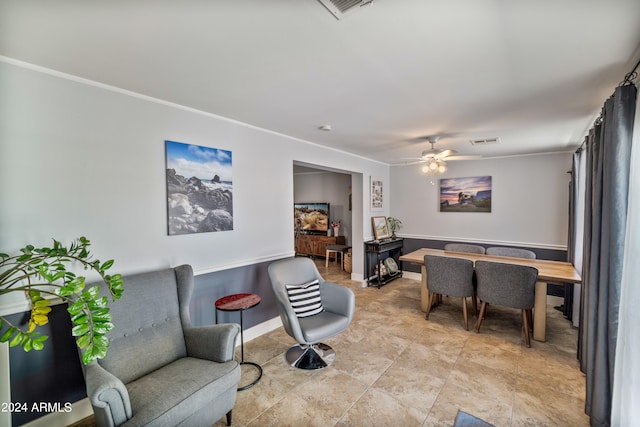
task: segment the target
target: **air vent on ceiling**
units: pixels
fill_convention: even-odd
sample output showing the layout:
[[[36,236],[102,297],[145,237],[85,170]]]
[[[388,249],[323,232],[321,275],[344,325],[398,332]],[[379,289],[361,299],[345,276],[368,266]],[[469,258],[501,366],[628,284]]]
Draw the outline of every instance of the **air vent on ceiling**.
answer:
[[[470,143],[475,146],[478,145],[484,145],[499,144],[501,139],[497,138],[487,138],[485,139],[481,139],[471,140]]]
[[[340,19],[344,17],[348,13],[350,13],[356,10],[360,7],[373,3],[373,0],[319,0],[334,16],[335,18]]]

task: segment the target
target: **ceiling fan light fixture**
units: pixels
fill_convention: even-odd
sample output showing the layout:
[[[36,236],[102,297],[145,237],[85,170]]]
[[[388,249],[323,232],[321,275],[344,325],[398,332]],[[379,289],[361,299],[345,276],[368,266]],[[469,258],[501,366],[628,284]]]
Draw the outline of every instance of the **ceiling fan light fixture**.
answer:
[[[436,175],[445,173],[447,169],[444,161],[434,158],[430,158],[425,162],[421,168],[421,172],[429,176],[431,185],[435,185],[435,177]]]

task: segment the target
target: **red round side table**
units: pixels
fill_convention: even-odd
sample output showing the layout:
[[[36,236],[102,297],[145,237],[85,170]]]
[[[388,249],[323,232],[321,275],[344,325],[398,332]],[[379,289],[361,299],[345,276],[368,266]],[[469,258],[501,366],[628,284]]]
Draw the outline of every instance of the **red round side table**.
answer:
[[[253,362],[244,362],[244,355],[243,330],[243,312],[258,305],[261,302],[261,298],[258,294],[245,293],[233,294],[222,297],[215,302],[215,317],[216,325],[218,322],[218,310],[223,311],[240,311],[240,325],[241,329],[240,333],[241,337],[241,365],[251,365],[257,368],[259,373],[257,379],[247,385],[238,388],[239,391],[248,389],[257,383],[262,378],[262,370],[261,366]]]

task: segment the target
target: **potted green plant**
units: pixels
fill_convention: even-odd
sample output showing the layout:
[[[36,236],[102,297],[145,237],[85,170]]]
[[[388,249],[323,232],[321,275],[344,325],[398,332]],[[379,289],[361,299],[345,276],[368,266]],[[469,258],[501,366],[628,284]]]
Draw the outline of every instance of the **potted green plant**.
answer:
[[[391,233],[391,237],[392,239],[396,239],[396,231],[402,228],[402,221],[396,218],[392,217],[387,217],[387,222],[389,229]]]
[[[68,304],[67,308],[73,325],[72,332],[78,346],[82,351],[82,363],[87,364],[106,356],[109,344],[109,340],[106,335],[113,327],[108,298],[99,294],[99,286],[86,286],[84,276],[77,275],[70,269],[72,265],[78,265],[84,269],[96,271],[107,285],[113,300],[121,298],[123,290],[123,281],[120,274],[108,274],[107,270],[113,265],[113,260],[102,262],[94,258],[88,249],[90,241],[83,236],[72,242],[68,247],[53,239],[53,247],[36,248],[31,244],[21,249],[20,254],[12,256],[0,252],[0,296],[13,292],[23,292],[31,304],[30,317],[26,330],[14,325],[4,317],[0,315],[0,342],[8,342],[10,346],[20,346],[26,351],[44,349],[44,342],[48,337],[38,332],[36,328],[47,324],[51,298],[57,298]]]

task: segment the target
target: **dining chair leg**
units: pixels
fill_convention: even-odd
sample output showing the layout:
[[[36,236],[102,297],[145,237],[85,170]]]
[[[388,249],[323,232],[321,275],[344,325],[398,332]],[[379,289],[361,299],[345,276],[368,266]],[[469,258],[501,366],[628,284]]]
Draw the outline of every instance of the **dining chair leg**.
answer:
[[[462,297],[462,306],[464,323],[464,327],[468,332],[468,318],[467,305],[467,301],[466,297]]]
[[[528,318],[529,326],[530,333],[533,334],[533,324],[534,326],[533,320],[532,311],[533,310],[529,309],[527,310],[526,310]]]
[[[531,346],[530,340],[529,325],[529,321],[528,317],[527,310],[522,310],[523,326],[524,330],[525,342],[526,345],[529,349]]]
[[[480,311],[475,327],[476,332],[479,333],[482,321],[484,317],[484,315],[486,308],[487,303],[484,300],[481,305]]]
[[[472,304],[474,315],[475,316],[477,316],[478,313],[477,308],[477,296],[475,290],[474,293],[472,296]]]

